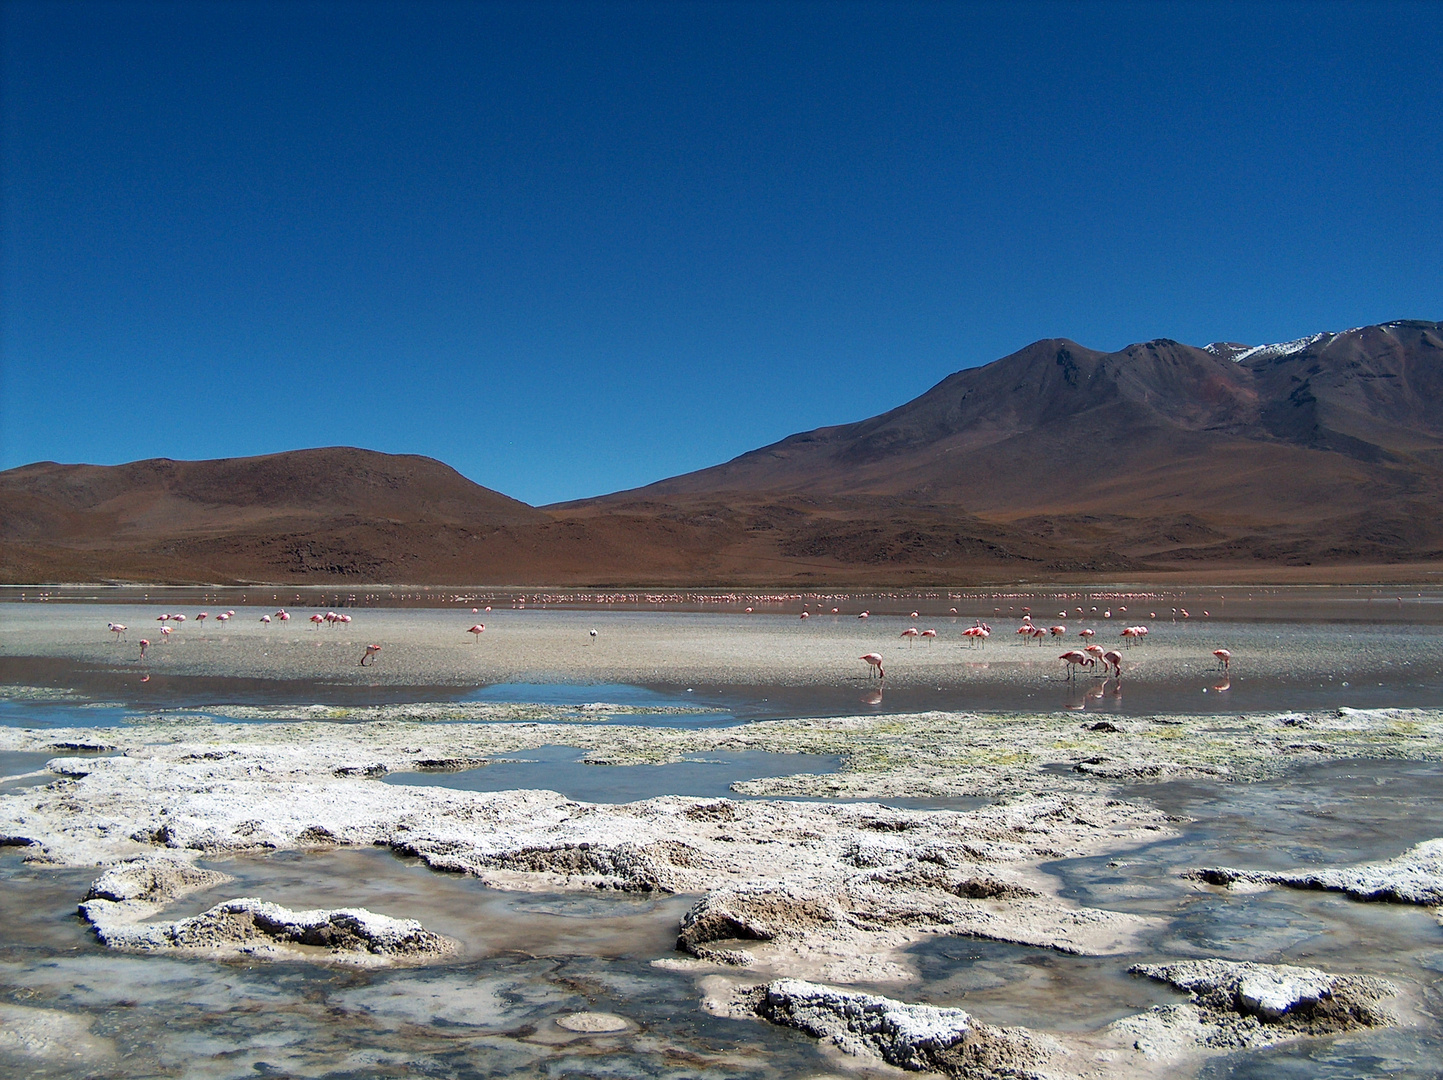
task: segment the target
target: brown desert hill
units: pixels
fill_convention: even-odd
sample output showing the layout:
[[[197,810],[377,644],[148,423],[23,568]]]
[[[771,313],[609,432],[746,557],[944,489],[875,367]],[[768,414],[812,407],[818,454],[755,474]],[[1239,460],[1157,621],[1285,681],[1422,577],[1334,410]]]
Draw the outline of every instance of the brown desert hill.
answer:
[[[1285,563],[1430,560],[1443,549],[1443,325],[1405,320],[1256,349],[1227,343],[1197,348],[1162,339],[1104,354],[1061,339],[1043,340],[984,367],[959,371],[916,399],[869,420],[801,433],[718,466],[634,490],[555,508],[575,515],[684,514],[689,508],[765,515],[767,508],[793,506],[811,515],[779,548],[784,553],[895,563],[912,559],[900,537],[917,533],[945,562],[977,542],[997,544],[1003,563],[1035,555],[1045,569],[1102,569],[1180,566],[1202,562]],[[950,523],[963,533],[947,542],[936,528]]]
[[[1105,354],[1062,339],[1044,340],[984,367],[959,371],[916,399],[871,419],[795,435],[712,468],[609,496],[536,509],[480,486],[433,459],[337,448],[206,462],[148,461],[113,467],[37,464],[0,473],[0,566],[6,581],[393,582],[445,584],[902,586],[1059,577],[1443,562],[1443,325],[1402,321],[1259,348],[1220,342],[1201,349],[1162,339]]]
[[[570,583],[686,580],[707,569],[716,538],[711,531],[682,521],[617,519],[584,524],[551,515],[474,483],[433,458],[338,447],[214,461],[147,460],[114,466],[34,464],[0,473],[0,581],[13,583],[125,581],[183,583],[273,582],[348,583]]]

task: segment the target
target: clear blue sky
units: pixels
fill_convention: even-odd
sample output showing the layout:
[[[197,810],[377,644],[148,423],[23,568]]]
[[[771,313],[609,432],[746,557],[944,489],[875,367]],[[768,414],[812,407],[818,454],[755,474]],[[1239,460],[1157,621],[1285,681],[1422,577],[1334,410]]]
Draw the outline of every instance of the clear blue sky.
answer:
[[[187,3],[3,3],[3,256],[0,266],[0,464],[235,456],[338,443],[437,456],[478,482],[536,504],[625,488],[715,463],[798,430],[863,418],[908,400],[952,372],[1056,335],[1105,349],[1156,337],[1260,343],[1399,317],[1443,319],[1443,3],[1013,4]]]

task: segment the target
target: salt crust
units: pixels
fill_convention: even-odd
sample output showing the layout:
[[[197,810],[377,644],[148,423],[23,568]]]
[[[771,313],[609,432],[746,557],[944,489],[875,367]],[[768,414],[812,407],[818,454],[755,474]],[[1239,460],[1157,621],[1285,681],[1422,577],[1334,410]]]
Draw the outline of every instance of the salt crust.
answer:
[[[1381,978],[1333,975],[1316,969],[1207,959],[1164,965],[1139,965],[1130,970],[1188,992],[1189,1000],[1121,1019],[1097,1034],[1056,1037],[1019,1027],[1001,1028],[985,1024],[960,1009],[909,1003],[793,979],[733,991],[731,1004],[718,1009],[735,1016],[744,1001],[761,1017],[826,1039],[846,1054],[872,1056],[907,1070],[929,1070],[972,1080],[1095,1080],[1120,1076],[1171,1076],[1200,1058],[1297,1038],[1395,1024],[1398,1018],[1379,1004],[1398,990]]]
[[[1277,884],[1295,888],[1343,892],[1357,900],[1405,903],[1439,908],[1443,903],[1443,837],[1418,844],[1393,860],[1346,867],[1334,867],[1289,871],[1252,871],[1223,867],[1199,868],[1186,872],[1185,876],[1209,884],[1229,886]]]

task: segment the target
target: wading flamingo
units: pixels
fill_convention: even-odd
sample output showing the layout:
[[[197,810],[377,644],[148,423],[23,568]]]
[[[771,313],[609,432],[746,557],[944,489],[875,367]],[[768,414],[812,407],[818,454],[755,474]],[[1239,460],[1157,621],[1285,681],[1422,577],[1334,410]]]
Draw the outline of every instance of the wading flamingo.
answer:
[[[921,637],[927,639],[930,645],[932,639],[936,638],[937,634],[936,629],[926,629],[921,632]]]
[[[1082,652],[1075,650],[1069,650],[1058,657],[1065,662],[1068,680],[1075,678],[1077,670],[1083,666],[1092,667],[1095,663],[1094,658]]]
[[[1049,628],[1050,635],[1054,637],[1064,636],[1067,629],[1065,625],[1055,625]]]
[[[1088,655],[1094,658],[1095,661],[1102,662],[1106,669],[1106,663],[1103,658],[1104,652],[1101,646],[1094,644],[1090,644],[1084,648],[1084,652]]]
[[[1079,636],[1085,639],[1089,639],[1095,636],[1095,630],[1088,628],[1079,631]]]
[[[115,640],[119,640],[125,633],[127,629],[127,625],[111,622],[108,625],[108,630],[116,636]]]
[[[263,615],[258,619],[262,624],[269,625],[272,620],[270,615]]]
[[[141,639],[139,643],[140,649],[140,659],[144,659],[150,643],[148,639]]]
[[[479,641],[479,637],[485,630],[484,624],[478,623],[469,628],[467,632],[473,635],[473,644]]]
[[[800,619],[806,620],[805,619],[809,618],[809,612],[804,611],[800,615]]]
[[[596,641],[598,636],[598,632],[595,628],[588,631],[589,639],[588,644],[594,644]]]
[[[168,627],[162,627],[160,632],[162,636],[162,641],[167,640],[169,636],[172,632],[172,628]]]
[[[312,625],[312,629],[318,629],[321,623],[325,621],[324,616],[317,613],[309,617],[309,621]]]
[[[208,617],[208,612],[200,612],[196,617],[196,622],[203,623]]]
[[[1108,650],[1102,654],[1101,658],[1105,664],[1109,666],[1112,670],[1113,675],[1120,680],[1120,667],[1122,660],[1121,654],[1115,650]]]
[[[908,640],[909,648],[912,644],[914,639],[919,636],[919,631],[914,626],[902,632],[900,636]]]
[[[1213,655],[1217,658],[1219,665],[1225,672],[1230,671],[1230,667],[1231,651],[1221,648],[1213,651]]]
[[[366,645],[366,647],[360,662],[360,666],[367,666],[368,660],[372,660],[377,653],[381,650],[382,646],[378,644]]]
[[[869,653],[861,656],[860,659],[866,662],[869,666],[869,678],[873,672],[879,680],[884,677],[882,656],[877,653]]]

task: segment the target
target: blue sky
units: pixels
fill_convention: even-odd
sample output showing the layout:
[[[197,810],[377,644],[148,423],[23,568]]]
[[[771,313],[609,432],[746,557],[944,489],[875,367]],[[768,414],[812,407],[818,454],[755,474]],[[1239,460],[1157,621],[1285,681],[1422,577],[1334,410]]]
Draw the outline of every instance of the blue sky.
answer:
[[[617,490],[716,463],[799,430],[863,418],[904,402],[959,368],[986,363],[1045,336],[1108,349],[1155,337],[1259,343],[1396,318],[1443,318],[1443,4],[759,4],[17,3],[3,2],[3,246],[0,285],[0,464],[235,456],[338,443],[437,456],[476,481],[536,504]]]

